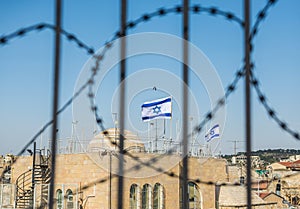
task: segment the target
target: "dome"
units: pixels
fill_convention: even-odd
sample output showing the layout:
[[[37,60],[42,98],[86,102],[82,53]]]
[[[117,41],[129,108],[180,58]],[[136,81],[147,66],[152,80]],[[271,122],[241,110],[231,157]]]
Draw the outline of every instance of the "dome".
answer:
[[[95,152],[109,150],[118,150],[119,142],[119,136],[120,132],[119,129],[115,128],[110,128],[100,133],[93,138],[90,142],[88,146],[88,152]],[[131,151],[139,152],[144,151],[144,143],[140,140],[138,136],[132,132],[127,130],[124,130],[124,150]]]

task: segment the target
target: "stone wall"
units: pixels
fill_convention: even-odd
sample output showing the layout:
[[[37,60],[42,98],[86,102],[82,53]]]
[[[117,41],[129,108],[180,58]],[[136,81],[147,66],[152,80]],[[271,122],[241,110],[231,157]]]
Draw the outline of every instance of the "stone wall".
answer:
[[[119,156],[111,152],[104,155],[99,153],[85,154],[63,154],[57,155],[55,183],[55,191],[61,189],[65,197],[67,190],[72,190],[74,196],[73,200],[76,205],[81,198],[86,209],[102,209],[109,208],[110,192],[112,209],[117,209],[118,187],[118,177],[117,179],[118,170]],[[124,157],[124,187],[123,196],[124,208],[129,208],[130,185],[137,184],[141,191],[144,184],[149,184],[153,188],[156,183],[160,183],[164,187],[165,199],[165,209],[170,209],[179,208],[180,202],[180,183],[181,157],[178,155],[167,155],[163,156],[156,154],[138,153],[134,153],[134,160],[128,156]],[[215,189],[214,185],[202,183],[203,182],[226,182],[228,178],[226,171],[226,161],[222,159],[204,158],[189,158],[189,179],[198,185],[200,192],[203,208],[215,208]],[[13,182],[15,182],[16,178],[30,167],[32,163],[32,157],[28,156],[23,156],[18,158],[17,162],[13,166]],[[110,169],[113,174],[110,176]],[[66,196],[63,201],[66,202]]]

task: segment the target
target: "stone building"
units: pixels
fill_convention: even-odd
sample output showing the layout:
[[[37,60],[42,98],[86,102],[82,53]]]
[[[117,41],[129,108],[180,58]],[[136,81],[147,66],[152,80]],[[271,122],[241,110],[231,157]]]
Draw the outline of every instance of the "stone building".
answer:
[[[123,197],[123,209],[172,209],[181,208],[182,190],[182,155],[171,151],[163,153],[158,151],[150,152],[146,150],[144,145],[135,134],[125,130],[124,150],[127,152],[122,156],[118,153],[118,137],[119,133],[117,129],[110,129],[94,137],[90,142],[85,151],[81,153],[61,154],[56,155],[55,186],[55,195],[54,208],[61,209],[73,208],[78,209],[116,209],[118,197]],[[244,186],[233,187],[239,191],[226,191],[232,187],[222,186],[216,193],[216,183],[228,182],[230,178],[226,160],[218,158],[193,156],[188,157],[188,195],[190,209],[205,209],[216,208],[219,202],[220,209],[240,207],[240,202],[232,202],[228,205],[227,193],[232,196],[241,195],[241,188],[245,190]],[[51,175],[50,164],[50,153],[36,148],[34,154],[30,156],[18,156],[11,167],[11,182],[15,187],[15,195],[14,206],[18,208],[47,208],[49,193],[49,184]],[[268,203],[261,199],[257,199],[255,208],[274,208],[274,202]],[[124,181],[122,196],[118,196],[118,180],[121,175]],[[119,173],[119,164],[122,159],[123,165],[123,173]]]

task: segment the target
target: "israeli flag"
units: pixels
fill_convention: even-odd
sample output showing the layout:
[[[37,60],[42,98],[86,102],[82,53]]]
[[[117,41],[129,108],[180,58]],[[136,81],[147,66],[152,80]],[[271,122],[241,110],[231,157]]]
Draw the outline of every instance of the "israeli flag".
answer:
[[[211,129],[210,127],[209,131],[206,133],[205,137],[205,140],[208,142],[213,139],[216,138],[220,138],[220,131],[219,124],[214,125]]]
[[[162,118],[171,119],[172,115],[172,98],[170,97],[165,97],[167,98],[163,98],[151,101],[148,101],[142,104],[142,119],[144,122],[149,121],[153,119]]]

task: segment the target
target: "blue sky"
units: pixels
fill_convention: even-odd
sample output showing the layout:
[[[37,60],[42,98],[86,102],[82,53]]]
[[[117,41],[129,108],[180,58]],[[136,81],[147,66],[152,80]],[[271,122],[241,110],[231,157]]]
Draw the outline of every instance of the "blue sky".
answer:
[[[0,46],[0,93],[1,97],[0,120],[0,138],[2,142],[0,149],[0,154],[17,153],[31,138],[51,117],[53,61],[53,48],[54,32],[49,30],[39,32],[32,32],[26,36],[9,41],[7,45]],[[269,12],[267,18],[260,26],[258,35],[254,41],[254,49],[253,58],[256,67],[255,72],[262,82],[262,87],[268,98],[268,102],[276,109],[281,118],[285,120],[293,128],[299,131],[300,123],[298,108],[300,104],[298,93],[299,85],[300,15],[297,9],[300,5],[299,0],[279,0]],[[205,14],[191,14],[191,19],[190,41],[206,55],[215,68],[224,87],[234,78],[234,73],[241,65],[243,54],[243,32],[237,23],[231,22],[222,17],[215,17]],[[119,27],[119,1],[115,0],[105,1],[69,1],[64,1],[63,10],[63,29],[75,34],[88,45],[100,49]],[[50,1],[39,1],[33,0],[21,1],[1,0],[0,5],[0,36],[9,34],[20,28],[42,22],[54,23],[54,3]],[[283,131],[269,118],[253,92],[252,100],[253,108],[253,149],[286,148],[300,149],[299,142]],[[221,128],[223,132],[221,142],[221,153],[233,153],[233,145],[230,141],[235,140],[244,141],[244,81],[238,83],[238,89],[230,97],[226,106],[227,113],[225,126]],[[63,38],[62,53],[60,101],[61,106],[72,95],[78,78],[83,67],[90,57],[73,43]],[[134,34],[145,32],[158,32],[181,36],[181,15],[175,14],[170,14],[163,17],[156,17],[152,20],[141,24],[127,33]],[[116,65],[105,78],[98,90],[96,100],[99,104],[106,127],[113,127],[111,112],[111,95],[117,88]],[[157,56],[142,56],[128,60],[129,76],[140,70],[150,68],[169,70],[180,77],[181,64],[177,62]],[[168,8],[178,5],[181,1],[169,0],[158,1],[130,0],[128,8],[128,20],[133,20],[146,13],[154,12],[159,8]],[[143,130],[148,127],[139,120],[140,102],[161,97],[168,95],[163,91],[154,92],[150,90],[138,93],[130,104],[129,110],[133,124]],[[191,75],[191,91],[199,104],[199,116],[195,116],[194,123],[200,121],[211,105],[204,85]],[[227,0],[204,0],[202,1],[191,1],[191,4],[200,4],[206,7],[215,6],[222,10],[229,11],[242,18],[243,14],[243,6],[242,1]],[[72,106],[60,116],[59,136],[63,139],[71,135],[72,119]],[[251,17],[253,23],[258,11],[266,4],[266,0],[252,0]],[[176,120],[180,120],[179,111],[181,104],[174,103],[175,114],[172,122],[175,130]],[[77,130],[79,137],[86,138],[90,133],[82,127]],[[50,135],[47,130],[43,135],[44,146]],[[244,143],[238,143],[239,151],[244,151]],[[203,132],[198,137],[199,143],[203,142]],[[170,87],[175,88],[170,81]]]

